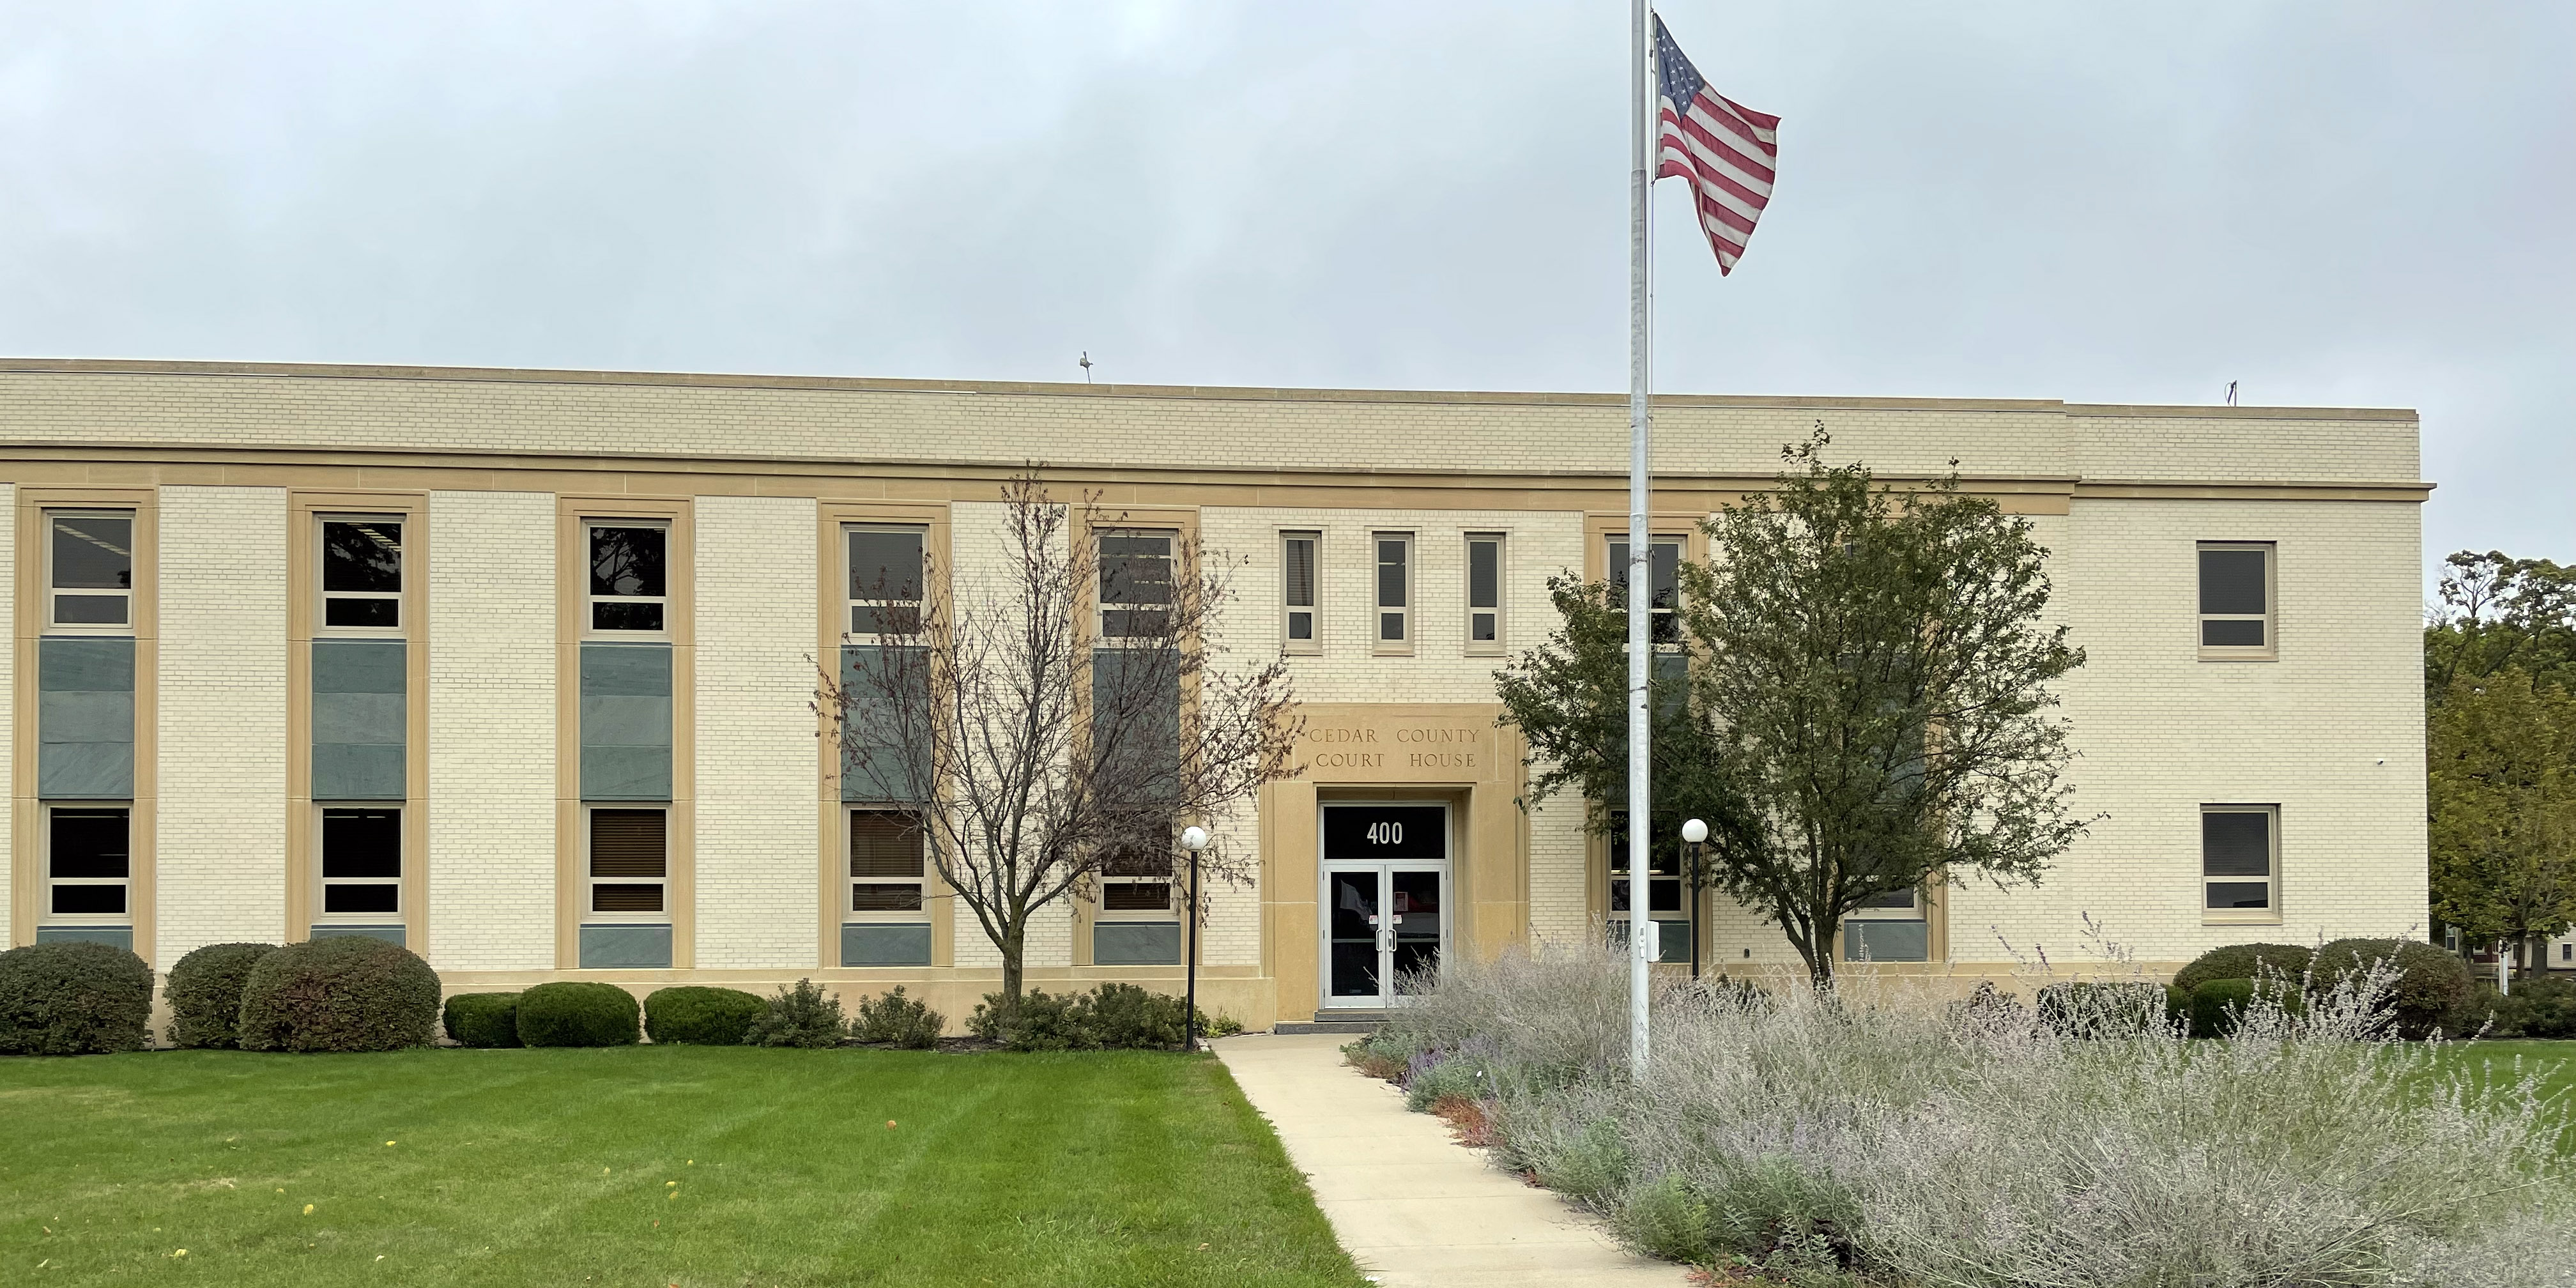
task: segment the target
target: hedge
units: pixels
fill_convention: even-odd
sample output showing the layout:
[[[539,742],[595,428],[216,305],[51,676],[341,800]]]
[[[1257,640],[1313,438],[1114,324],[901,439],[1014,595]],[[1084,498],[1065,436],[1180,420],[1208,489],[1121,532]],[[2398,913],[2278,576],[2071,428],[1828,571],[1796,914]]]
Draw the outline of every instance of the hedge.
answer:
[[[763,1013],[766,1003],[752,993],[727,988],[692,986],[680,986],[656,990],[643,1001],[644,1031],[656,1043],[682,1043],[712,1045],[740,1045],[750,1024]]]
[[[0,1054],[65,1055],[139,1050],[147,1045],[153,986],[153,973],[140,957],[128,950],[94,942],[54,942],[36,944],[0,952]]]
[[[171,1009],[170,1042],[181,1048],[232,1048],[238,1046],[238,1028],[243,990],[253,966],[279,948],[275,944],[242,942],[207,945],[186,954],[170,970],[164,992]]]
[[[2480,988],[2475,999],[2469,1004],[2464,1028],[2473,1031],[2482,1024],[2491,1025],[2487,1036],[2499,1038],[2548,1039],[2576,1038],[2576,982],[2565,978],[2541,977],[2513,980],[2511,994],[2499,997],[2490,986]]]
[[[517,1029],[520,992],[458,994],[448,999],[443,1010],[443,1027],[448,1037],[462,1046],[477,1048],[511,1048],[523,1046]]]
[[[2395,970],[2387,1005],[2393,1015],[2398,1036],[2412,1040],[2436,1036],[2468,998],[2473,980],[2467,964],[2451,953],[2421,942],[2391,939],[2355,938],[2332,941],[2316,951],[2314,987],[2321,992],[2363,975],[2379,962],[2392,962]]]
[[[2253,979],[2276,976],[2295,983],[2304,980],[2315,950],[2295,945],[2249,943],[2221,947],[2204,954],[2177,972],[2171,983],[2186,993],[2192,992],[2201,984],[2214,980]]]
[[[810,979],[802,979],[791,988],[782,988],[776,996],[765,1001],[763,1010],[751,1023],[744,1038],[745,1044],[772,1047],[828,1048],[839,1045],[849,1030],[838,998],[813,984]]]
[[[243,1050],[330,1051],[382,1051],[429,1045],[440,1019],[441,986],[434,971],[409,949],[368,936],[341,936],[290,944],[258,959],[244,981],[238,1025],[239,1044]]]
[[[967,1021],[969,1032],[1016,1050],[1177,1049],[1183,1040],[1184,1000],[1124,983],[1108,983],[1092,993],[1049,994],[1034,989],[1024,992],[1015,1003],[1001,994],[988,994]],[[1212,1027],[1203,1013],[1199,1017],[1199,1032],[1207,1035]]]
[[[633,1044],[638,1041],[639,1007],[631,992],[603,982],[558,982],[538,985],[521,993],[517,1010],[517,1037],[528,1047],[600,1047]]]
[[[851,1023],[851,1036],[859,1042],[888,1044],[907,1049],[935,1049],[945,1027],[945,1017],[922,1002],[907,997],[904,986],[898,985],[885,994],[862,1000]]]
[[[2296,983],[2273,980],[2234,979],[2205,981],[2192,991],[2190,1036],[2197,1038],[2222,1038],[2232,1036],[2243,1016],[2258,994],[2276,1001],[2285,1011],[2295,1015],[2304,1012],[2305,995]]]

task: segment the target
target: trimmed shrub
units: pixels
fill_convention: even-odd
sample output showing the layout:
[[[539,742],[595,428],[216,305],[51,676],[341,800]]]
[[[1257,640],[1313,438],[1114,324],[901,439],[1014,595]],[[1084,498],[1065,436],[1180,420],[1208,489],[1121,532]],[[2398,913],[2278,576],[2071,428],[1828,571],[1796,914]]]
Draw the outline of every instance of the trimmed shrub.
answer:
[[[2481,1021],[2492,1015],[2491,1036],[2501,1038],[2547,1039],[2576,1038],[2576,980],[2546,977],[2514,981],[2511,994],[2499,997],[2489,988],[2481,989],[2469,1006]]]
[[[173,1013],[167,1036],[174,1045],[184,1048],[232,1048],[238,1046],[238,1025],[244,986],[255,963],[279,948],[274,944],[244,942],[207,945],[185,955],[169,971],[164,993]]]
[[[2133,1037],[2168,1022],[2170,1007],[2166,985],[2133,981],[2077,982],[2048,985],[2037,992],[2037,1017],[2046,1028],[2070,1038]]]
[[[91,942],[39,943],[0,952],[0,1054],[65,1055],[139,1050],[148,1044],[153,974],[139,956],[125,949]]]
[[[838,1046],[847,1034],[849,1028],[838,998],[817,986],[809,979],[801,979],[793,988],[782,988],[776,996],[766,1001],[763,1012],[751,1021],[743,1042],[750,1045],[817,1049]]]
[[[2295,981],[2261,980],[2214,980],[2203,983],[2192,991],[2189,1035],[2196,1038],[2223,1038],[2233,1036],[2241,1019],[2258,996],[2271,999],[2288,1015],[2304,1015],[2306,996]]]
[[[344,1051],[393,1050],[430,1044],[439,1022],[441,989],[435,971],[404,947],[369,937],[345,936],[290,944],[262,957],[251,968],[243,986],[237,1041],[243,1050]]]
[[[647,996],[643,1004],[645,1033],[655,1042],[712,1045],[742,1045],[749,1026],[763,1013],[766,1004],[758,996],[741,990],[696,986],[662,988]]]
[[[448,999],[443,1010],[443,1027],[448,1037],[462,1046],[477,1048],[515,1048],[523,1045],[518,1032],[518,1010],[521,994],[517,992],[458,994]]]
[[[969,1030],[1016,1051],[1051,1051],[1092,1049],[1098,1045],[1087,1024],[1079,993],[1051,995],[1039,989],[1028,989],[1014,1002],[1001,993],[987,995],[968,1021]]]
[[[926,1050],[935,1048],[945,1028],[945,1017],[918,1000],[907,998],[904,986],[898,985],[888,993],[862,1000],[851,1025],[852,1037],[861,1042],[891,1044],[901,1048]]]
[[[1130,983],[1103,983],[1086,1000],[1084,1019],[1095,1045],[1107,1049],[1177,1049],[1184,1040],[1188,1011],[1183,998],[1149,991]],[[1204,1016],[1199,1019],[1204,1032]]]
[[[2469,998],[2472,976],[2467,964],[2455,955],[2428,944],[2397,939],[2353,938],[2330,942],[2316,952],[2313,987],[2321,992],[2361,979],[2380,963],[2388,963],[2393,970],[2386,1005],[2400,1037],[2416,1040],[2439,1035],[2445,1022]]]
[[[2272,974],[2294,982],[2304,979],[2309,969],[2315,950],[2295,945],[2251,943],[2220,947],[2204,954],[2178,971],[2172,981],[2173,985],[2187,993],[2195,991],[2201,984],[2215,980],[2263,978]]]
[[[593,981],[568,981],[537,985],[523,992],[518,999],[516,1029],[519,1040],[528,1047],[602,1047],[635,1044],[639,1037],[639,1006],[631,993],[615,985]]]

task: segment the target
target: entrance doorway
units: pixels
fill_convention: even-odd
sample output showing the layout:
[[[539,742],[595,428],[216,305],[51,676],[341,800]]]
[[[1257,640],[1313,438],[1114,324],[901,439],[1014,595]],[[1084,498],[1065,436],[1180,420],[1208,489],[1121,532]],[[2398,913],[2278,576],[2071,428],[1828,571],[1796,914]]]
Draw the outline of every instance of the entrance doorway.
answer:
[[[1321,824],[1323,1006],[1367,1011],[1397,1004],[1436,974],[1445,960],[1451,936],[1449,810],[1445,804],[1324,803]]]

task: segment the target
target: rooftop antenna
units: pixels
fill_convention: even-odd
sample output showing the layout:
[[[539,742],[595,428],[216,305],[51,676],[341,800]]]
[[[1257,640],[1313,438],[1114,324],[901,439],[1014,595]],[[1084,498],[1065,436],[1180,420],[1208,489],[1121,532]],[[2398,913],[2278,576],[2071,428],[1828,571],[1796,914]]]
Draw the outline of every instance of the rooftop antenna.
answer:
[[[2231,380],[2227,387],[2225,395],[2225,405],[2232,407],[2238,405],[2238,382]]]
[[[1095,364],[1088,358],[1087,351],[1083,351],[1078,362],[1084,373],[1086,384],[1092,383],[1091,369]],[[2231,386],[2231,402],[2232,400],[2232,384]]]

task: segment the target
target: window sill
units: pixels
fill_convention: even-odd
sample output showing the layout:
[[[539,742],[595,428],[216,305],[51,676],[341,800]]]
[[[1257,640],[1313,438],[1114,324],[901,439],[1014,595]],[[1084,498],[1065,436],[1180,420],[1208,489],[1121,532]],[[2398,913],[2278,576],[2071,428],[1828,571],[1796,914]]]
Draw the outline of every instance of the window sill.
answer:
[[[2226,648],[2214,648],[2205,646],[2199,649],[2197,660],[2204,662],[2276,662],[2280,659],[2276,649]]]
[[[2275,910],[2237,912],[2205,910],[2202,917],[2202,924],[2207,926],[2228,925],[2282,925],[2282,916]]]

